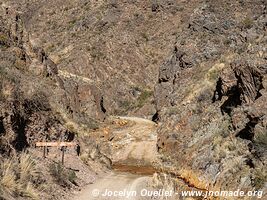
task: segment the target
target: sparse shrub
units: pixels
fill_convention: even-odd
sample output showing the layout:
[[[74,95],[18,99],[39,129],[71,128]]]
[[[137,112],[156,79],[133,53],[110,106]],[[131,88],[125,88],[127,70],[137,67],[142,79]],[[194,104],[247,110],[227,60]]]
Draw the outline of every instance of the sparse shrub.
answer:
[[[4,159],[0,166],[0,198],[7,199],[13,199],[13,197],[22,196],[27,197],[33,199],[38,199],[39,193],[32,183],[38,183],[38,170],[36,166],[34,161],[31,156],[25,153],[13,157],[9,159]]]
[[[141,33],[142,38],[144,38],[146,42],[149,41],[149,35],[148,37],[147,33]]]
[[[77,21],[77,19],[72,19],[69,23],[70,27],[73,27]]]
[[[257,190],[263,188],[263,187],[267,180],[267,171],[264,169],[256,169],[254,176],[253,183],[254,186]]]
[[[242,25],[242,27],[246,29],[248,29],[252,27],[253,25],[253,19],[249,18],[251,17],[247,17],[243,20]]]
[[[264,132],[263,132],[257,135],[257,137],[255,139],[255,143],[261,146],[267,146],[267,131],[266,131]]]
[[[118,116],[127,115],[127,112],[124,110],[119,109],[115,109],[113,113],[113,115]]]
[[[20,181],[25,182],[28,180],[32,179],[31,178],[36,176],[38,172],[36,171],[35,164],[34,160],[33,160],[29,154],[23,153],[20,157],[19,167],[20,175]]]
[[[16,59],[15,64],[14,62],[14,67],[20,70],[25,70],[26,68],[26,62],[25,61],[20,59]]]
[[[76,183],[77,177],[75,172],[74,171],[70,171],[68,175],[68,180],[72,183],[76,185]]]
[[[229,143],[227,147],[229,151],[235,151],[237,148],[238,147],[234,144],[236,143]]]
[[[90,52],[91,56],[94,60],[97,60],[105,58],[105,55],[104,54],[99,47],[96,47],[94,46],[90,48]]]
[[[45,50],[47,51],[45,52],[51,52],[55,49],[55,45],[54,44],[50,44]]]
[[[56,182],[63,186],[66,186],[68,184],[67,181],[67,177],[65,175],[64,168],[61,164],[57,163],[52,163],[49,167],[50,174],[54,177]]]
[[[2,81],[3,78],[6,77],[7,74],[4,68],[4,67],[1,66],[0,69],[0,79],[1,77],[0,81]]]
[[[232,41],[231,39],[227,38],[223,41],[223,42],[225,46],[227,46],[231,45]]]
[[[136,86],[137,87],[133,87],[134,92],[135,91],[138,91],[140,95],[138,97],[136,101],[137,102],[131,102],[127,100],[125,100],[119,101],[119,105],[120,109],[115,110],[114,113],[114,114],[119,115],[123,115],[127,113],[127,111],[132,110],[136,108],[140,108],[144,106],[149,97],[151,97],[153,95],[153,91],[152,91],[141,89],[140,88]]]
[[[4,80],[5,81],[9,81],[7,82],[12,83],[19,84],[19,82],[20,78],[18,74],[14,73],[15,72],[11,69],[10,69],[8,65],[6,67],[5,65],[3,66],[4,65],[0,66],[0,84],[2,84]]]
[[[131,109],[133,107],[131,102],[126,100],[125,101],[121,101],[119,102],[119,106],[123,109],[127,111]]]
[[[121,107],[128,109],[130,107],[131,103],[132,102],[126,101],[121,101],[120,104]]]
[[[214,70],[210,70],[208,73],[208,79],[211,81],[216,81],[219,76],[219,71],[216,69],[212,69]]]
[[[6,35],[2,33],[0,33],[0,47],[3,46],[5,47],[8,46],[8,39]]]
[[[84,162],[83,163],[87,164],[87,163],[89,159],[89,157],[88,153],[83,153],[80,155],[80,159]]]
[[[85,5],[84,10],[89,11],[91,9],[91,5],[89,3]]]
[[[147,100],[147,99],[153,95],[153,91],[143,90],[137,100],[137,107],[139,107],[139,108],[143,107]]]
[[[0,173],[0,197],[1,197],[5,199],[6,197],[15,196],[17,191],[18,191],[19,187],[17,182],[17,178],[15,172],[15,164],[14,164],[12,159],[8,160],[4,160],[1,164]]]
[[[213,95],[211,90],[210,89],[206,89],[202,91],[201,91],[197,98],[197,102],[199,102],[208,101],[212,99],[212,95]]]
[[[76,128],[75,128],[74,124],[70,123],[66,123],[66,125],[65,125],[67,129],[71,132],[75,133],[76,132]]]
[[[50,174],[52,175],[57,183],[64,187],[70,187],[70,183],[76,184],[75,180],[76,182],[77,177],[74,171],[65,169],[63,165],[58,163],[52,163],[49,167]]]
[[[32,199],[39,199],[38,196],[38,194],[37,190],[36,190],[31,182],[28,182],[24,191],[24,196]]]
[[[51,109],[50,106],[49,101],[48,103],[47,97],[45,93],[40,91],[38,91],[34,93],[31,98],[24,100],[24,107],[26,112],[31,113],[35,111],[49,111]]]
[[[226,137],[228,136],[231,128],[231,122],[229,118],[224,119],[220,124],[219,127],[218,132],[221,136],[225,138]]]
[[[87,124],[87,127],[90,129],[95,130],[99,128],[99,125],[97,121],[92,119],[91,118]]]
[[[175,115],[179,113],[179,109],[176,107],[170,107],[172,108],[168,109],[168,113],[171,117],[171,115]]]

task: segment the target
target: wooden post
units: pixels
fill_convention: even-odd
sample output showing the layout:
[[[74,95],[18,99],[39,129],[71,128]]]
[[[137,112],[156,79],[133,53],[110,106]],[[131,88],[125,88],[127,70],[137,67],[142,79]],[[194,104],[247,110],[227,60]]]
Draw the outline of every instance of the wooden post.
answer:
[[[65,147],[63,145],[62,150],[62,165],[64,165],[64,159]]]
[[[44,145],[43,150],[43,158],[47,157],[46,156],[46,147]]]
[[[66,148],[69,147],[78,145],[77,153],[79,157],[80,152],[80,148],[78,144],[74,142],[36,142],[35,146],[38,147],[43,147],[43,157],[46,158],[44,157],[48,156],[48,147],[61,147],[62,153],[62,159],[61,161],[63,165],[64,163],[64,156]]]

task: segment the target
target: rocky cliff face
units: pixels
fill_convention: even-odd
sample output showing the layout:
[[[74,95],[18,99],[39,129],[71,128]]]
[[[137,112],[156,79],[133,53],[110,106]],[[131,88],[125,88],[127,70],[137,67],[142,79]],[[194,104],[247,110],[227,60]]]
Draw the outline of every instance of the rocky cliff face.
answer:
[[[187,25],[178,35],[174,50],[169,59],[160,67],[158,82],[155,87],[155,98],[157,109],[157,115],[155,119],[159,121],[160,125],[158,132],[158,150],[164,155],[163,160],[166,166],[175,170],[195,186],[205,189],[217,188],[226,189],[239,189],[266,188],[266,147],[266,107],[264,103],[266,97],[266,3],[259,1],[255,2],[241,1],[237,2],[227,1],[204,1],[196,6],[186,22]],[[196,181],[193,177],[199,177]]]
[[[58,152],[50,148],[51,154],[50,159],[44,159],[37,148],[33,148],[36,141],[77,141],[77,129],[82,130],[94,129],[96,126],[88,116],[78,115],[73,100],[68,94],[72,91],[66,90],[68,84],[75,84],[71,82],[66,82],[61,78],[56,64],[52,61],[44,50],[32,42],[21,18],[22,15],[9,6],[3,5],[0,8],[0,164],[0,199],[13,199],[17,198],[26,199],[65,199],[72,189],[92,181],[94,177],[94,173],[87,168],[79,158],[70,154],[65,163],[66,168],[56,161]],[[75,162],[75,167],[80,170],[78,173],[68,169],[68,164],[73,166]],[[88,126],[77,126],[77,124],[84,122]],[[92,143],[91,149],[97,148]]]
[[[1,38],[1,66],[0,70],[1,80],[1,128],[1,152],[6,152],[11,153],[12,149],[21,151],[26,147],[33,144],[38,140],[50,139],[67,136],[71,134],[56,118],[52,103],[49,99],[57,92],[57,97],[61,99],[59,101],[67,107],[69,103],[65,93],[62,80],[58,76],[57,66],[50,60],[41,48],[33,47],[29,40],[28,34],[23,25],[20,15],[16,11],[4,6],[1,10],[1,30],[0,34]]]
[[[175,5],[170,5],[163,9],[163,13],[152,12],[150,2],[136,1],[126,1],[122,4],[118,1],[98,1],[78,0],[76,1],[32,1],[7,1],[13,6],[22,11],[26,24],[27,29],[31,32],[31,38],[37,43],[44,47],[53,61],[58,64],[61,77],[67,82],[74,82],[74,86],[68,84],[68,91],[75,96],[74,105],[82,113],[96,119],[104,120],[105,114],[122,115],[131,114],[142,116],[150,116],[154,114],[155,110],[151,103],[153,99],[152,96],[153,86],[157,76],[157,65],[163,60],[167,53],[170,46],[175,39],[175,33],[169,26],[178,27],[179,15],[175,15]],[[168,12],[172,8],[174,13]],[[162,26],[163,21],[166,25]],[[173,19],[167,16],[173,16]]]
[[[97,127],[96,121],[102,121],[109,115],[134,115],[151,118],[158,123],[158,152],[162,154],[161,166],[164,170],[181,178],[191,186],[202,189],[212,189],[235,190],[266,189],[266,131],[267,127],[266,114],[266,71],[266,1],[226,1],[212,0],[198,1],[194,0],[186,1],[179,0],[157,1],[90,1],[86,0],[26,1],[6,0],[1,15],[0,43],[1,47],[1,103],[0,124],[1,142],[8,147],[1,146],[1,152],[11,152],[13,148],[18,150],[33,143],[37,139],[46,137],[50,139],[64,137],[71,139],[73,135],[71,130],[84,132]],[[10,6],[20,11],[19,16]]]

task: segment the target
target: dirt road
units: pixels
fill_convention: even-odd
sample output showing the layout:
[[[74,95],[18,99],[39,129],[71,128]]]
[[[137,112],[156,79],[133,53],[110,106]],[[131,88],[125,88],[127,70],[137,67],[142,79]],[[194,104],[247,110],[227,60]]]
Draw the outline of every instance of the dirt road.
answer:
[[[153,162],[157,162],[157,151],[156,147],[157,139],[156,128],[156,124],[149,120],[141,118],[133,117],[119,117],[120,120],[127,120],[131,125],[124,128],[113,131],[113,139],[110,143],[111,148],[111,158],[113,163],[119,163],[128,165],[143,166],[152,166]]]
[[[152,177],[148,176],[141,176],[127,173],[113,172],[101,178],[100,178],[93,184],[88,186],[78,194],[74,199],[75,200],[123,200],[127,199],[132,200],[140,200],[151,199],[148,197],[140,197],[141,190],[145,188],[149,188],[148,186],[151,181]],[[106,195],[109,194],[109,196]]]
[[[115,163],[118,165],[113,165],[114,171],[111,172],[98,178],[96,182],[88,186],[78,194],[76,196],[73,200],[118,200],[122,199],[137,200],[142,200],[151,199],[151,197],[145,196],[141,197],[141,190],[147,189],[148,190],[152,190],[150,186],[152,182],[153,166],[153,162],[157,162],[156,140],[157,142],[156,131],[156,124],[150,120],[134,117],[115,117],[117,121],[124,120],[128,121],[127,125],[112,131],[112,140],[105,144],[104,147],[110,147],[100,150],[110,157],[113,164]],[[140,174],[136,174],[137,171]]]

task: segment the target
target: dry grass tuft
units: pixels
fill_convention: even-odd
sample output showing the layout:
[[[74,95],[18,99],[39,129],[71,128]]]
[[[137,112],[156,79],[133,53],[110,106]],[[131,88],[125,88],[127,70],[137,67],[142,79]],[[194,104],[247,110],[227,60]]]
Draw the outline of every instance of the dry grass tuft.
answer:
[[[34,199],[38,199],[39,195],[39,193],[35,188],[31,182],[28,182],[26,187],[24,191],[24,195],[29,198]]]
[[[20,180],[23,182],[29,180],[31,180],[31,178],[37,175],[37,170],[36,172],[35,164],[30,155],[23,153],[22,155],[21,153],[19,166],[20,170]]]
[[[19,188],[18,184],[16,180],[16,174],[14,173],[14,169],[15,165],[14,164],[13,159],[9,160],[5,160],[1,165],[0,170],[0,186],[1,190],[0,197],[6,199],[5,197],[9,196],[13,196]]]
[[[9,159],[4,159],[0,166],[0,199],[12,199],[21,196],[27,197],[31,199],[38,199],[39,193],[35,187],[34,189],[33,183],[38,177],[38,171],[34,162],[31,156],[25,153],[21,153],[20,155],[16,155]]]

